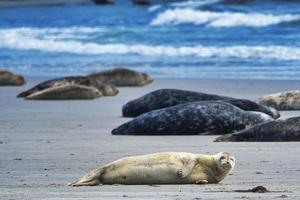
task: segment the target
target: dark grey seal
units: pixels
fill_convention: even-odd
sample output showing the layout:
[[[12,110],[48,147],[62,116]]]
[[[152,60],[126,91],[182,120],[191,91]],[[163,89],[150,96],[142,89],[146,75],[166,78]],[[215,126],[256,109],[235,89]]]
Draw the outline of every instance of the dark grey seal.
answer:
[[[90,77],[82,76],[69,76],[71,77],[66,77],[54,79],[46,81],[43,82],[33,87],[32,88],[17,95],[17,97],[26,97],[34,93],[53,87],[75,84],[78,85],[89,86],[97,88],[104,96],[113,96],[117,94],[118,94],[118,90],[113,86],[104,84],[97,80]]]
[[[160,89],[147,94],[141,97],[134,100],[130,101],[123,106],[122,111],[124,117],[135,117],[144,113],[154,110],[158,109],[172,106],[180,104],[198,101],[202,101],[219,100],[229,103],[238,107],[246,111],[256,111],[265,113],[275,118],[279,118],[280,115],[278,111],[272,108],[265,106],[259,104],[249,100],[245,99],[238,99],[229,97],[190,91],[174,89]]]
[[[151,1],[149,0],[132,0],[133,3],[137,5],[150,5],[151,3]]]
[[[221,136],[216,139],[215,142],[238,141],[265,142],[269,142],[274,141],[278,142],[283,141],[300,141],[300,117],[294,117],[284,120],[277,120],[257,125],[245,130],[238,132]]]
[[[109,4],[114,4],[114,0],[93,0],[94,3],[98,5]]]
[[[256,112],[244,111],[233,105],[220,101],[201,101],[199,102],[188,103],[152,111],[139,116],[132,120],[120,126],[112,131],[112,134],[117,135],[198,135],[221,134],[231,133],[245,128],[257,124],[273,120],[270,116],[260,112]]]

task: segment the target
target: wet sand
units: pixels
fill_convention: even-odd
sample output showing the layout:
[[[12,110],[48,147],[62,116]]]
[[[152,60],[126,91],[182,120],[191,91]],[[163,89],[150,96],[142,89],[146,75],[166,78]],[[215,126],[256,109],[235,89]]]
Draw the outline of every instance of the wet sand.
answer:
[[[102,199],[226,199],[272,199],[277,198],[300,199],[300,151],[299,142],[259,143],[213,143],[215,136],[114,136],[110,134],[111,130],[130,118],[121,118],[121,107],[127,101],[159,88],[173,88],[184,89],[252,99],[262,95],[286,90],[299,89],[300,81],[214,80],[168,79],[158,79],[151,85],[141,88],[120,88],[120,94],[115,97],[106,97],[89,101],[28,101],[16,98],[17,93],[32,86],[41,80],[35,78],[29,80],[28,84],[22,87],[0,87],[0,199],[6,200],[11,199]],[[125,156],[136,155],[156,152],[161,151],[178,151],[213,154],[222,151],[231,152],[237,158],[237,163],[233,172],[219,184],[203,185],[117,186],[102,186],[73,188],[66,185],[67,183],[78,179],[87,172],[103,164]],[[273,192],[261,194],[253,193],[237,193],[232,190],[249,189],[258,185],[262,185]],[[300,115],[299,111],[293,112],[281,112],[283,118]]]

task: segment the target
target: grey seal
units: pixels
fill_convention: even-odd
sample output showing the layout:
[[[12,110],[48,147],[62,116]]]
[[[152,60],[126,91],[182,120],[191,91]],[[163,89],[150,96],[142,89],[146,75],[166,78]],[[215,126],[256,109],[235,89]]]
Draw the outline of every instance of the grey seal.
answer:
[[[154,184],[197,184],[218,183],[226,177],[235,166],[235,158],[229,153],[223,152],[213,155],[198,154],[181,152],[164,152],[160,153],[150,154],[145,155],[128,157],[123,158],[107,164],[96,169],[87,174],[81,180],[68,184],[71,186],[93,186],[101,184],[122,184],[131,185]]]
[[[220,101],[202,101],[198,102],[188,103],[156,110],[143,114],[111,131],[113,135],[192,135],[225,134],[240,130],[253,125],[273,120],[269,115],[258,112],[244,111],[233,105]]]
[[[278,110],[300,110],[300,91],[298,90],[293,90],[295,91],[290,91],[278,93],[273,94],[258,98],[256,101],[257,103],[268,106],[272,107]]]
[[[149,75],[128,69],[124,68],[114,68],[116,69],[101,71],[97,73],[90,74],[89,76],[98,80],[104,83],[111,84],[118,86],[143,86],[145,85],[153,82],[153,80]]]
[[[114,4],[114,0],[93,0],[94,3],[98,5],[109,4]]]
[[[97,88],[93,87],[84,86],[82,85],[71,84],[67,85],[63,85],[51,87],[38,92],[36,92],[26,97],[25,98],[25,99],[30,100],[75,100],[94,99],[99,97],[103,95],[102,94]]]
[[[53,79],[46,81],[43,82],[35,86],[28,90],[24,91],[17,95],[17,97],[26,97],[36,92],[37,92],[53,87],[67,85],[73,84],[87,86],[91,86],[96,88],[105,96],[113,96],[117,94],[118,94],[118,90],[112,85],[110,85],[104,84],[97,80],[89,77],[83,76],[68,76],[70,77],[65,77]]]
[[[25,84],[26,82],[24,77],[20,75],[16,75],[13,73],[9,71],[0,71],[0,86],[20,86]]]
[[[133,3],[137,5],[150,5],[151,3],[151,1],[149,0],[132,0]]]
[[[180,104],[198,101],[220,100],[229,103],[247,111],[256,111],[265,113],[271,116],[276,119],[280,116],[279,112],[272,108],[258,104],[252,101],[245,99],[239,99],[223,96],[203,93],[191,91],[174,89],[161,89],[149,93],[141,97],[134,100],[130,101],[124,105],[122,109],[122,113],[124,117],[135,117],[144,113],[154,110],[158,109],[172,106]]]
[[[286,120],[280,119],[276,120],[257,125],[245,130],[243,130],[239,132],[228,134],[218,137],[215,141],[217,142],[236,141],[236,142],[241,141],[263,142],[282,141],[300,141],[300,117],[291,117],[293,118],[284,119]]]

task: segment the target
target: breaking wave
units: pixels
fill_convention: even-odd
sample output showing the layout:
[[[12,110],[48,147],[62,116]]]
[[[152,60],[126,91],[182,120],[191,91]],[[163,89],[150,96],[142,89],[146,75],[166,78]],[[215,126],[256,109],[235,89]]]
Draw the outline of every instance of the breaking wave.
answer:
[[[2,38],[8,38],[13,39],[11,38],[16,37],[16,40],[21,37],[32,38],[37,38],[49,40],[54,40],[75,39],[84,39],[89,37],[90,35],[104,32],[107,30],[103,28],[87,27],[79,27],[57,28],[32,28],[24,27],[24,28],[2,29],[0,29],[0,33]],[[1,40],[0,43],[1,45]]]
[[[201,0],[203,1],[187,0],[189,1],[177,2],[170,4],[175,7],[183,8],[187,7],[191,8],[195,8],[209,5],[212,5],[220,2],[220,0]]]
[[[129,44],[115,43],[110,44],[88,43],[75,40],[58,40],[44,39],[48,37],[41,38],[35,33],[46,30],[28,29],[0,29],[0,47],[19,50],[36,50],[46,52],[61,52],[87,55],[108,54],[134,54],[148,56],[168,56],[172,57],[185,56],[204,57],[209,58],[209,57],[232,58],[241,58],[245,59],[250,58],[273,59],[284,60],[300,60],[300,48],[295,47],[279,46],[274,45],[268,46],[248,46],[244,45],[228,46],[202,46],[204,45],[186,46],[156,45],[135,44],[127,45]],[[76,31],[80,30],[85,32],[100,31],[96,29],[76,29]],[[63,33],[71,33],[70,30],[63,30]]]
[[[178,9],[170,9],[163,12],[159,14],[155,19],[151,21],[150,25],[168,25],[187,24],[204,25],[214,27],[235,27],[239,26],[256,27],[262,27],[284,23],[299,21],[300,19],[300,15],[284,14],[286,15],[277,15],[257,13],[246,13],[224,12],[199,11],[192,9],[186,8],[182,9],[176,8]]]

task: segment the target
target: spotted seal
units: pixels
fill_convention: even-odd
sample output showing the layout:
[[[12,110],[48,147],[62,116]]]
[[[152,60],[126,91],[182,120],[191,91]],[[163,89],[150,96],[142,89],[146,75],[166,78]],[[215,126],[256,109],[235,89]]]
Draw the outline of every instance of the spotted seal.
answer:
[[[250,126],[272,120],[270,116],[266,114],[258,112],[244,111],[233,105],[220,101],[202,101],[198,102],[188,103],[156,110],[143,114],[111,131],[113,135],[193,135],[222,134],[229,133],[243,129]]]
[[[180,152],[161,152],[163,153],[158,153],[139,156],[127,157],[120,159],[98,168],[90,172],[78,181],[68,184],[71,186],[93,186],[101,184],[123,184],[130,185],[153,184],[197,184],[218,183],[224,179],[235,166],[235,159],[230,153],[223,152],[213,155],[196,154]]]
[[[103,95],[102,94],[97,88],[93,87],[83,86],[84,85],[68,84],[70,85],[65,85],[55,86],[36,92],[26,97],[25,98],[25,99],[30,100],[77,100],[90,99],[94,99],[99,97]]]
[[[250,141],[257,142],[280,141],[300,141],[300,117],[291,117],[293,118],[284,119],[280,119],[265,123],[257,125],[245,130],[243,130],[239,132],[224,135],[219,137],[215,140],[216,142],[235,141]]]
[[[133,3],[137,5],[150,5],[151,4],[150,0],[132,0]]]
[[[93,0],[94,3],[98,5],[99,3],[99,5],[108,4],[114,4],[114,0]]]
[[[257,103],[268,106],[272,107],[278,110],[300,110],[300,91],[298,90],[293,90],[295,91],[290,91],[279,93],[277,93],[273,94],[258,98],[256,101]]]
[[[33,87],[32,88],[17,95],[17,97],[26,97],[36,92],[37,92],[53,87],[67,85],[73,84],[87,86],[91,86],[96,88],[105,96],[113,96],[117,94],[118,94],[118,90],[112,85],[110,85],[104,84],[97,80],[89,77],[81,76],[68,76],[70,77],[65,77],[53,79],[46,81],[43,82]]]
[[[243,99],[238,99],[229,97],[190,91],[174,89],[160,89],[147,94],[141,97],[134,100],[130,101],[124,105],[122,109],[122,113],[124,117],[135,117],[144,113],[154,110],[172,106],[180,104],[198,101],[219,100],[229,103],[247,111],[256,111],[266,113],[274,118],[278,118],[280,116],[279,112],[274,109],[261,105],[249,100]]]
[[[111,84],[118,86],[143,86],[145,85],[153,82],[153,79],[148,75],[144,73],[137,72],[129,69],[123,68],[115,68],[115,69],[103,71],[96,73],[90,74],[89,76],[98,80],[104,83]]]
[[[23,76],[13,74],[12,72],[8,71],[0,71],[0,86],[20,86],[25,84],[26,82]]]

